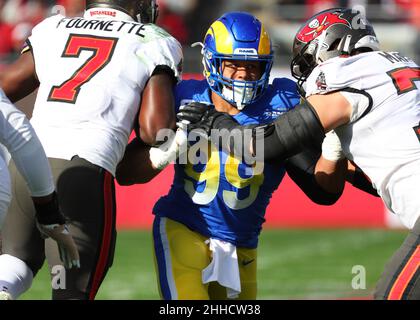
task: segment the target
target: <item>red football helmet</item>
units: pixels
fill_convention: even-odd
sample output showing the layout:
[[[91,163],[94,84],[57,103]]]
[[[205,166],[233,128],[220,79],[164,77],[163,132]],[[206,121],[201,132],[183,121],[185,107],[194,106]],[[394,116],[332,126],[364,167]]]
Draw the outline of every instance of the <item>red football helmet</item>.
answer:
[[[304,23],[295,36],[293,46],[293,58],[291,64],[291,74],[297,79],[299,84],[303,83],[318,64],[332,58],[342,55],[351,55],[359,52],[374,51],[379,50],[379,42],[372,26],[360,12],[346,8],[333,8],[321,12],[313,16]]]

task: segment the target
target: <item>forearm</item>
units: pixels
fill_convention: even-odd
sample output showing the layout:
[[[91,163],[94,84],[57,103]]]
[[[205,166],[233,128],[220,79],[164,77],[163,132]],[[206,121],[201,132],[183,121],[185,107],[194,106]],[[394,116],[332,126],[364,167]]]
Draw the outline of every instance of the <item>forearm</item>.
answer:
[[[329,193],[341,194],[344,189],[345,182],[345,178],[347,171],[347,159],[343,159],[336,161],[332,161],[328,160],[321,156],[318,161],[315,168],[315,178],[319,186]]]
[[[325,135],[324,130],[317,117],[315,112],[312,108],[309,103],[305,102],[292,110],[280,116],[272,123],[268,125],[252,126],[240,126],[232,119],[225,116],[216,118],[214,122],[213,128],[219,130],[226,130],[236,137],[233,139],[225,139],[222,142],[223,149],[230,151],[241,152],[243,147],[243,151],[251,150],[251,152],[258,160],[273,160],[271,159],[283,160],[299,153],[309,147],[314,146],[320,146]],[[242,138],[242,145],[236,142]],[[247,134],[246,130],[251,130],[251,134]]]
[[[135,138],[128,144],[123,158],[117,167],[116,174],[117,182],[121,185],[127,186],[129,185],[147,183],[161,172],[162,170],[154,168],[151,162],[149,153],[151,147],[143,143],[139,138]]]
[[[165,117],[165,119],[155,115],[149,118],[151,119],[147,122],[147,125],[144,124],[140,126],[138,133],[138,137],[145,143],[150,146],[155,146],[162,142],[158,139],[160,130],[168,129],[175,130],[176,126],[175,118],[169,118]]]
[[[291,178],[307,196],[314,202],[321,205],[330,205],[335,203],[341,195],[341,191],[335,190],[329,191],[323,188],[321,180],[321,186],[317,179],[315,173],[315,168],[320,157],[321,152],[320,148],[308,148],[308,149],[286,160],[285,163],[286,169],[288,174]]]

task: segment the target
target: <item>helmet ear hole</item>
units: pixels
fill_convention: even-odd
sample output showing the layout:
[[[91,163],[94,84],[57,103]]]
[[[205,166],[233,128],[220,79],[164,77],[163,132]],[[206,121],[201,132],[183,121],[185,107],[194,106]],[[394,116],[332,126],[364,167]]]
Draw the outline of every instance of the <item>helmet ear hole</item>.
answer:
[[[338,48],[341,41],[341,39],[336,39],[329,47],[327,51],[333,51],[337,49]]]

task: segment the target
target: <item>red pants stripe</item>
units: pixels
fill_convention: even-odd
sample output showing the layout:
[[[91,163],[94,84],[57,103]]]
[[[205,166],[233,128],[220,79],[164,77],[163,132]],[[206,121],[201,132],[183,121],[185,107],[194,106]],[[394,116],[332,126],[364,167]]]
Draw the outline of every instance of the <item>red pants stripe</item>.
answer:
[[[418,270],[420,265],[420,244],[413,253],[402,270],[394,284],[391,289],[387,298],[389,300],[399,300],[403,298],[404,293],[408,287],[410,282]]]
[[[110,173],[106,172],[104,179],[104,226],[103,230],[101,251],[99,257],[96,269],[93,278],[91,289],[89,295],[89,300],[93,300],[96,295],[103,278],[104,273],[108,262],[108,257],[110,249],[113,225],[113,209],[112,182],[113,177]]]

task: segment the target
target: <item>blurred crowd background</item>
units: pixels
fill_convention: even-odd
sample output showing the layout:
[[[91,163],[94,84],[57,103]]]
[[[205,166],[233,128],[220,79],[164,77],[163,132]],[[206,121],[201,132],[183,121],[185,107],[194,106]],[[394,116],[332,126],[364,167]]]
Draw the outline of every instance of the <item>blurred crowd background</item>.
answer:
[[[158,24],[175,36],[184,45],[185,63],[184,72],[201,72],[200,48],[190,48],[192,43],[201,41],[207,29],[212,22],[225,12],[234,10],[247,11],[256,15],[268,27],[275,48],[277,68],[285,68],[289,65],[292,39],[299,27],[300,23],[309,17],[314,13],[327,8],[339,6],[354,7],[364,11],[369,20],[373,23],[384,50],[400,51],[420,62],[420,0],[329,0],[323,1],[313,0],[158,0],[160,12]],[[0,68],[16,59],[25,40],[30,34],[32,27],[47,17],[59,12],[68,16],[80,16],[84,8],[84,0],[0,0]]]

